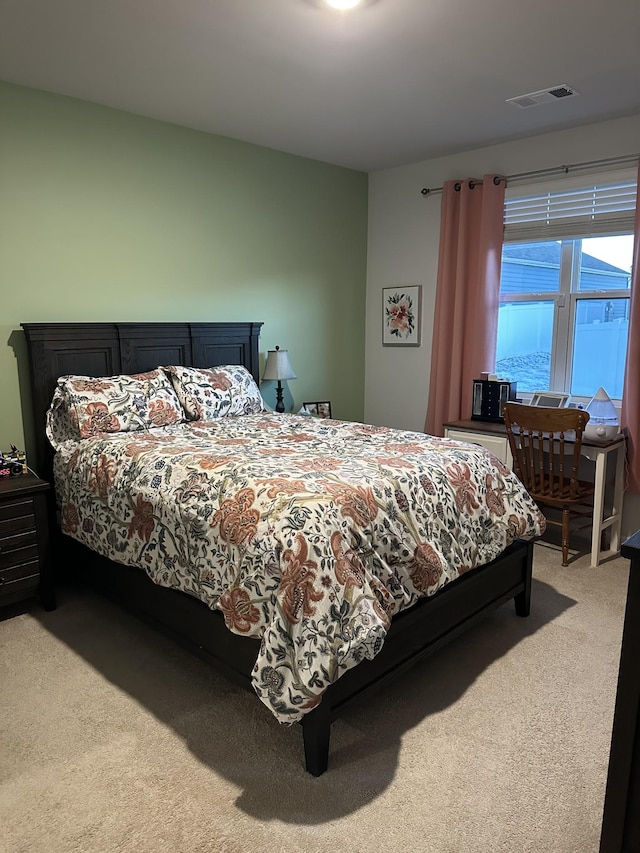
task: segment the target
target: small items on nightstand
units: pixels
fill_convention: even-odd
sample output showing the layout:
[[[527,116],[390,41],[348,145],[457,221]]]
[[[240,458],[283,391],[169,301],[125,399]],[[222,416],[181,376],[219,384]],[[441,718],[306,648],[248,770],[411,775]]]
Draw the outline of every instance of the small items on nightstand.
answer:
[[[15,445],[11,444],[11,448],[10,452],[0,452],[0,477],[19,476],[28,472],[25,452],[19,451]]]

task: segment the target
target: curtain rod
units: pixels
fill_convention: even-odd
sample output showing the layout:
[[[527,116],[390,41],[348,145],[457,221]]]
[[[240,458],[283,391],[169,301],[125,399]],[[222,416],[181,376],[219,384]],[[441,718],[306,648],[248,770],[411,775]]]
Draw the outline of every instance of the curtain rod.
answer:
[[[606,159],[594,160],[578,163],[519,173],[503,177],[507,182],[511,182],[535,177],[550,176],[559,173],[569,174],[569,171],[612,165],[621,165],[627,163],[640,162],[640,153],[635,154],[625,155]],[[428,196],[437,193],[441,193],[445,187],[432,188],[424,187],[421,190],[421,195]],[[471,182],[473,186],[484,183],[481,180],[475,180]],[[503,178],[495,177],[493,182],[498,183]]]

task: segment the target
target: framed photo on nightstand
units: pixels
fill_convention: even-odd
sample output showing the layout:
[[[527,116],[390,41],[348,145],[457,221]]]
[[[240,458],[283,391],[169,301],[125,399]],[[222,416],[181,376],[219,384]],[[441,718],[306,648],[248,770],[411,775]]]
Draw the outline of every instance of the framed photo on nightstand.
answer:
[[[304,409],[313,416],[321,418],[332,418],[331,407],[331,403],[328,401],[323,401],[321,402],[304,402],[303,405]]]

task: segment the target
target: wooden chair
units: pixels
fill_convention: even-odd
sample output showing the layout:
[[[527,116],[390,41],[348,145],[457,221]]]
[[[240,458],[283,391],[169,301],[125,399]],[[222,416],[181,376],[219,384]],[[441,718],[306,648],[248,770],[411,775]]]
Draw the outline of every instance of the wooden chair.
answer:
[[[558,521],[547,518],[547,522],[562,528],[562,566],[568,566],[568,557],[570,525],[573,517],[593,517],[593,484],[578,480],[578,473],[583,432],[590,416],[586,411],[572,408],[551,408],[511,403],[505,403],[504,408],[505,423],[513,461],[514,471],[541,509],[546,505],[562,511],[562,520]]]

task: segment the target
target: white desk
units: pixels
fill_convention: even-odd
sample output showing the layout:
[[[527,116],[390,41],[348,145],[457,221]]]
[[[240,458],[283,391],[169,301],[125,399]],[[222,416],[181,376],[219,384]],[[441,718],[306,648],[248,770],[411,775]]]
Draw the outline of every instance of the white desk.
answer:
[[[594,508],[591,541],[591,566],[597,567],[603,559],[619,554],[624,491],[624,477],[626,442],[622,435],[610,441],[598,443],[583,438],[580,455],[595,463],[594,484]],[[485,422],[474,420],[464,420],[445,424],[445,437],[480,445],[488,449],[509,467],[513,468],[513,461],[504,424]],[[616,458],[612,506],[609,515],[605,516],[606,475],[609,453],[616,453]],[[602,532],[610,527],[610,547],[602,550]]]

